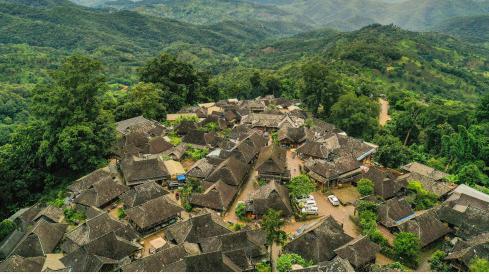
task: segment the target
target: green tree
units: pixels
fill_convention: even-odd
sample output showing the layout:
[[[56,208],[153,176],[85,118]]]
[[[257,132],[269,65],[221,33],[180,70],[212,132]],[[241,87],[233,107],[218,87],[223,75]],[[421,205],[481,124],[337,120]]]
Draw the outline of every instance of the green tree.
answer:
[[[359,193],[363,196],[365,196],[372,195],[374,192],[374,183],[370,180],[365,178],[361,178],[357,183],[357,189]]]
[[[472,163],[473,164],[467,164],[463,166],[462,167],[456,175],[458,183],[463,184],[465,184],[473,187],[476,185],[483,185],[488,186],[489,184],[489,177],[481,171],[477,165]]]
[[[273,242],[281,243],[285,241],[286,237],[285,232],[281,230],[281,229],[285,223],[281,216],[281,212],[273,209],[268,209],[264,216],[263,216],[261,221],[261,225],[267,235],[267,241],[270,245]]]
[[[356,137],[361,137],[367,139],[372,139],[378,128],[379,103],[365,96],[361,96],[357,97],[354,93],[349,93],[340,97],[337,103],[334,104],[331,111],[331,120],[335,125],[344,130],[350,135]]]
[[[129,90],[124,102],[117,107],[115,112],[118,120],[122,120],[142,115],[148,119],[161,120],[166,116],[168,104],[170,101],[168,97],[170,95],[167,89],[162,90],[161,87],[152,83],[145,83],[141,82],[134,86]]]
[[[489,272],[489,262],[487,259],[479,258],[475,258],[470,262],[469,267],[469,271],[472,272]]]
[[[407,186],[407,188],[414,196],[411,200],[411,205],[417,210],[423,210],[431,208],[436,205],[438,198],[435,194],[429,191],[424,188],[421,182],[417,181],[410,181]]]
[[[257,272],[272,272],[272,270],[271,266],[269,262],[261,262],[257,264],[256,267],[255,266]]]
[[[476,116],[479,122],[489,122],[489,94],[485,94],[481,99],[476,113]]]
[[[440,250],[436,250],[432,255],[429,261],[431,270],[438,272],[448,272],[452,271],[450,265],[446,262],[444,260],[447,255],[444,251]]]
[[[308,196],[311,193],[315,191],[316,185],[307,175],[303,174],[300,175],[292,178],[286,185],[289,190],[289,195],[293,197],[294,198],[299,198]]]
[[[307,261],[299,255],[294,253],[285,253],[280,256],[277,260],[277,270],[280,272],[287,272],[292,270],[292,266],[296,264],[300,265],[303,267],[308,267],[314,264],[313,263],[312,261]]]
[[[241,202],[237,204],[235,211],[236,216],[241,220],[245,220],[246,218],[246,204],[243,202]]]
[[[209,89],[209,77],[207,74],[197,71],[192,65],[178,61],[175,57],[168,54],[161,54],[160,56],[148,62],[140,71],[140,80],[144,82],[158,84],[161,90],[168,90],[168,95],[165,99],[169,100],[168,107],[167,111],[173,112],[178,110],[185,104],[190,105],[200,101],[205,100]]]
[[[394,240],[393,249],[397,257],[403,262],[410,265],[417,265],[420,251],[420,242],[419,238],[415,234],[408,232],[401,232],[396,235]]]
[[[34,92],[32,108],[32,113],[44,130],[38,153],[44,158],[47,166],[51,168],[67,168],[77,171],[84,171],[93,169],[105,162],[115,141],[115,125],[111,113],[101,108],[101,97],[107,89],[101,63],[81,55],[74,55],[66,60],[60,68],[53,73],[52,81],[38,86]]]
[[[374,159],[378,162],[387,167],[396,168],[400,167],[401,165],[406,164],[410,162],[412,158],[412,154],[408,147],[404,146],[400,140],[396,137],[388,134],[380,135],[375,137],[373,142],[380,146],[374,156]]]
[[[16,227],[15,223],[8,219],[6,219],[1,222],[0,223],[0,242],[4,239],[11,233],[16,229]]]

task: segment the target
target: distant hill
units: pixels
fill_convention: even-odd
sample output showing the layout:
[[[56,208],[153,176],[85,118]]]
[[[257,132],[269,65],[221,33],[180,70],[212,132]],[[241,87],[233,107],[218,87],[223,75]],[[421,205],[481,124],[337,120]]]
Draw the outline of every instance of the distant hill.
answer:
[[[489,42],[489,15],[483,15],[479,16],[460,17],[447,20],[441,23],[433,28],[434,31],[442,32],[459,38],[465,41],[473,42],[478,43],[485,43]]]
[[[165,18],[149,16],[130,11],[121,11],[113,12],[88,8],[76,5],[66,0],[0,0],[0,43],[4,45],[0,47],[1,58],[7,61],[0,63],[0,78],[5,78],[12,82],[32,82],[34,77],[27,75],[8,64],[23,64],[29,60],[33,61],[33,71],[39,64],[39,69],[43,70],[43,61],[37,59],[47,55],[54,55],[60,58],[74,52],[82,52],[101,59],[108,65],[114,79],[124,82],[123,75],[130,75],[135,68],[160,51],[171,49],[197,62],[204,58],[206,62],[201,64],[210,67],[217,64],[221,65],[232,62],[232,56],[264,39],[274,38],[299,32],[299,28],[290,32],[289,26],[285,23],[250,21],[245,23],[235,22],[225,22],[208,26],[198,26]]]

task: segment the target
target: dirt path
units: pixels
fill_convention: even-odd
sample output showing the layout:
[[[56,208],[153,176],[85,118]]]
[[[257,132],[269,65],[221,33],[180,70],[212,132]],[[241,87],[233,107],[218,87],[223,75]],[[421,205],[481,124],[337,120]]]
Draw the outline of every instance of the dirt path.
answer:
[[[379,123],[381,126],[385,126],[385,125],[391,118],[388,113],[389,109],[389,102],[384,99],[380,98],[379,97],[379,101],[381,108],[380,107],[379,119]]]
[[[239,220],[235,213],[235,209],[238,203],[241,201],[245,202],[249,197],[251,193],[255,191],[258,187],[255,183],[257,175],[258,175],[256,170],[253,170],[251,175],[249,177],[248,181],[242,186],[242,190],[241,191],[234,201],[232,205],[231,205],[223,218],[225,222],[239,223],[244,224],[243,222],[239,221]]]

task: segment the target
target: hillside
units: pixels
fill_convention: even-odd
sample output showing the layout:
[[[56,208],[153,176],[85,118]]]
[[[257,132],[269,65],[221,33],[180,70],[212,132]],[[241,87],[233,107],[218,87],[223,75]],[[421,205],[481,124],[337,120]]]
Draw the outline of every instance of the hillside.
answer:
[[[426,33],[422,34],[403,30],[392,26],[373,25],[354,32],[344,33],[336,33],[328,30],[302,34],[270,43],[262,44],[261,49],[252,51],[249,55],[251,62],[266,68],[271,68],[279,71],[293,68],[308,60],[323,60],[324,63],[337,62],[337,69],[342,70],[347,74],[355,74],[399,88],[404,88],[423,94],[439,95],[450,99],[475,99],[478,95],[489,91],[489,79],[486,72],[489,68],[489,50],[468,44],[448,36],[434,33]]]
[[[434,31],[442,32],[459,38],[462,40],[478,43],[484,43],[489,42],[489,15],[482,15],[480,16],[460,17],[447,20],[441,23],[433,28]]]

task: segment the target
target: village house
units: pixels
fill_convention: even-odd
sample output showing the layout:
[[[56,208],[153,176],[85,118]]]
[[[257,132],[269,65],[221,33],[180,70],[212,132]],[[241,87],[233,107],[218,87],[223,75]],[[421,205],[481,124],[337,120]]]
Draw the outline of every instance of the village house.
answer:
[[[437,216],[435,210],[431,209],[422,213],[418,215],[414,218],[403,223],[398,226],[401,232],[410,232],[418,236],[420,240],[421,247],[424,247],[443,237],[447,234],[451,232],[451,230],[448,225],[440,221]]]
[[[434,169],[425,165],[418,163],[414,162],[409,164],[402,167],[402,169],[409,172],[405,174],[398,177],[398,180],[402,182],[407,185],[409,182],[414,181],[421,182],[423,186],[426,190],[431,192],[440,197],[444,197],[451,191],[456,188],[456,184],[451,183],[444,179],[449,175],[445,173]]]
[[[445,259],[449,261],[453,267],[459,271],[464,272],[468,272],[470,263],[474,258],[479,258],[489,260],[489,233],[482,233],[482,234],[474,236],[469,239],[464,241],[459,239],[455,244],[454,248],[448,255]]]
[[[93,206],[99,208],[103,208],[110,204],[122,194],[129,189],[127,186],[120,183],[115,180],[111,177],[107,177],[95,183],[89,188],[83,191],[75,197],[74,202],[80,204],[87,206]]]
[[[175,222],[179,218],[183,208],[170,201],[167,196],[162,196],[148,201],[138,206],[131,208],[126,211],[127,216],[131,224],[133,224],[140,233],[147,234],[157,229],[168,225]]]
[[[120,196],[125,208],[131,208],[142,204],[150,200],[169,194],[164,188],[155,182],[148,182],[136,186]]]
[[[122,266],[122,272],[163,272],[164,267],[184,260],[185,257],[200,254],[200,252],[191,252],[196,248],[187,248],[188,244],[180,244],[182,245],[173,246],[163,249],[151,255]]]
[[[307,135],[306,137],[306,132],[304,127],[281,127],[277,134],[278,140],[281,145],[285,147],[294,147],[306,141]]]
[[[215,168],[213,164],[211,164],[207,158],[203,158],[194,163],[189,169],[186,174],[188,178],[201,179],[205,179],[212,171]]]
[[[41,256],[24,258],[23,256],[13,255],[4,261],[0,263],[0,272],[41,272],[46,258]]]
[[[315,263],[318,263],[328,261],[332,259],[336,256],[335,250],[350,242],[352,238],[344,232],[341,224],[336,221],[333,217],[329,216],[319,220],[306,229],[294,239],[284,246],[284,251],[290,253],[295,253],[300,255],[307,260],[311,260]]]
[[[374,184],[374,194],[380,196],[386,200],[394,197],[400,193],[405,187],[405,183],[400,180],[396,180],[401,173],[396,173],[392,170],[387,170],[379,167],[373,166],[369,166],[367,172],[362,173],[361,178],[370,179]]]
[[[224,161],[217,166],[210,174],[206,179],[206,180],[210,182],[214,182],[221,181],[231,186],[238,186],[242,184],[246,178],[249,171],[251,167],[234,157],[230,157]]]
[[[147,119],[142,116],[139,116],[117,122],[116,125],[116,129],[121,135],[126,135],[134,131],[142,132],[150,134],[153,136],[159,136],[164,130],[164,126],[157,122]]]
[[[185,144],[179,144],[171,149],[166,151],[163,153],[162,154],[163,157],[168,157],[172,159],[172,160],[179,161],[182,159],[189,147]]]
[[[256,165],[256,169],[258,172],[258,177],[268,180],[276,180],[280,182],[290,180],[290,172],[287,168],[286,161],[286,150],[277,145],[273,144],[262,148],[257,160]]]
[[[168,178],[169,176],[168,172],[165,167],[163,162],[158,155],[153,156],[140,158],[140,157],[131,156],[123,158],[120,162],[120,168],[126,182],[126,185],[131,186],[140,184],[151,181],[155,181],[159,183],[162,183],[164,179]]]
[[[386,201],[378,207],[378,210],[377,210],[379,218],[379,222],[383,225],[388,228],[396,227],[409,220],[415,217],[415,213],[411,207],[411,206],[405,199],[401,198],[393,198]]]
[[[247,210],[253,214],[258,216],[262,216],[266,213],[268,209],[273,209],[277,210],[281,212],[282,216],[290,216],[294,213],[290,203],[288,189],[284,186],[273,180],[268,183],[257,190],[251,194],[249,199],[247,202]]]
[[[226,211],[232,203],[237,194],[239,190],[238,186],[228,184],[219,179],[218,181],[213,183],[209,182],[204,182],[204,192],[200,193],[193,193],[189,199],[189,203],[194,206],[206,208],[222,212]]]
[[[367,266],[375,262],[376,258],[376,254],[380,251],[380,246],[376,244],[369,240],[367,236],[362,236],[355,239],[336,249],[335,248],[335,253],[340,257],[349,261],[349,262],[355,269],[360,270],[368,270]]]

